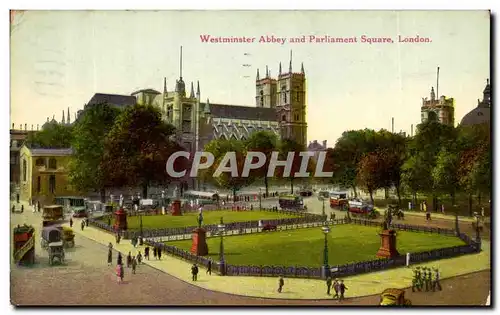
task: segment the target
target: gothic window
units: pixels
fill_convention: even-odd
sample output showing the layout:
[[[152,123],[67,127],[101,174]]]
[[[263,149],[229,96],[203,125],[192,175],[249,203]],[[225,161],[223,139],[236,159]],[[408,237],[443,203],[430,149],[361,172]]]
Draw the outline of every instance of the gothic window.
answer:
[[[50,175],[49,180],[49,192],[51,193],[55,193],[56,184],[56,180],[55,175]]]
[[[438,121],[438,117],[436,113],[437,112],[431,111],[428,114],[428,121]]]
[[[226,137],[223,133],[220,137],[220,139],[225,140],[226,140]]]
[[[231,136],[231,140],[237,140],[237,138],[234,134]]]
[[[264,94],[262,89],[260,92],[260,107],[264,107]]]
[[[299,121],[299,115],[297,114],[295,114],[295,121]]]
[[[38,158],[35,163],[36,166],[45,166],[45,159],[41,158]]]
[[[282,96],[283,100],[284,105],[285,104],[287,103],[287,99],[286,86],[282,86],[281,91]]]
[[[41,191],[41,178],[39,175],[37,178],[37,192],[40,193]]]
[[[286,121],[286,115],[282,115],[282,121]]]
[[[57,162],[55,158],[50,158],[49,161],[49,169],[57,169]]]
[[[26,182],[27,180],[27,164],[26,159],[23,159],[23,181]]]

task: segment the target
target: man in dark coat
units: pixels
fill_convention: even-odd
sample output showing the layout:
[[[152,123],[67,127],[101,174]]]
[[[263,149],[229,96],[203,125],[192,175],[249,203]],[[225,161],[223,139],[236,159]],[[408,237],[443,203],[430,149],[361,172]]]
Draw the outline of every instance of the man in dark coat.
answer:
[[[108,255],[107,262],[108,260],[108,265],[111,265],[112,263],[112,248],[109,248],[108,251]]]
[[[212,269],[212,261],[210,260],[208,260],[207,269],[206,273],[210,275],[211,275]]]
[[[158,248],[157,251],[158,260],[161,260],[161,254],[162,256],[161,252],[161,248]]]
[[[81,224],[81,229],[83,232],[85,225],[85,223],[82,219]]]
[[[284,285],[284,281],[283,276],[281,276],[279,277],[278,290],[277,290],[280,294],[282,291],[282,289]]]
[[[117,258],[117,265],[122,265],[122,256],[120,252],[119,251]]]
[[[344,299],[344,295],[346,289],[347,291],[347,288],[344,283],[343,280],[340,280],[339,288],[340,294],[340,296],[339,301]]]
[[[338,280],[339,279],[335,279],[334,284],[333,282],[333,286],[335,293],[336,294],[332,297],[335,299],[338,299],[339,297],[340,284]]]
[[[154,258],[157,258],[157,249],[154,245],[153,250],[153,254]]]
[[[327,289],[327,295],[330,295],[332,284],[332,279],[331,277],[327,277],[326,281]]]
[[[149,259],[149,254],[150,250],[149,246],[146,246],[144,252],[144,256],[148,261]]]
[[[71,229],[73,225],[73,221],[71,217],[70,216],[69,225],[70,223],[70,227]]]
[[[192,281],[197,281],[198,268],[196,264],[194,264],[191,269],[192,277]]]
[[[131,268],[130,267],[132,263],[132,256],[130,251],[127,257],[127,268]]]

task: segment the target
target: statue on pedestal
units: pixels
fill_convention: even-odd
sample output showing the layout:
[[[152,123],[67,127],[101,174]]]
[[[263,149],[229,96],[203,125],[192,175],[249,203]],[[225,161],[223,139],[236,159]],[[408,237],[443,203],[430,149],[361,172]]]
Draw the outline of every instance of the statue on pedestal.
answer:
[[[178,187],[175,187],[174,191],[173,192],[173,196],[174,200],[177,200],[178,198],[178,194],[179,196],[178,191]]]
[[[198,228],[202,228],[201,227],[203,223],[203,215],[201,210],[200,212],[197,220],[198,222]]]

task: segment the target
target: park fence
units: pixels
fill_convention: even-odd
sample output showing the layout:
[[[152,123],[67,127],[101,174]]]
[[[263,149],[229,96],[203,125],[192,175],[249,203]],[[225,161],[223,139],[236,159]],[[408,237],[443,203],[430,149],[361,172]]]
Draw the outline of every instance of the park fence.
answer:
[[[261,220],[263,225],[273,225],[280,229],[293,229],[312,226],[310,224],[316,224],[315,226],[324,222],[324,217],[316,214],[303,213],[289,210],[283,210],[268,208],[262,210],[287,215],[294,215],[299,217],[291,218],[271,219]],[[190,238],[192,232],[198,226],[190,226],[188,227],[153,229],[131,230],[121,231],[121,236],[125,239],[131,239],[141,236],[144,238],[154,238],[165,237],[170,240],[174,240]],[[225,224],[226,230],[234,234],[246,234],[258,232],[259,226],[259,221],[247,221],[245,222],[234,222]],[[112,226],[105,222],[111,223],[111,215],[107,215],[96,218],[89,218],[89,224],[107,231],[115,233],[116,232]],[[206,231],[208,236],[218,233],[218,224],[202,225]],[[153,211],[148,211],[144,212],[128,212],[127,217],[142,216],[153,216],[157,213]],[[178,236],[176,239],[172,236]]]
[[[466,244],[451,247],[419,252],[410,253],[410,264],[417,264],[442,259],[455,257],[466,254],[478,253],[481,249],[481,242],[474,240],[466,234],[449,229],[432,228],[423,226],[418,226],[403,224],[394,224],[390,226],[394,229],[415,232],[433,233],[451,236],[457,235]],[[225,274],[228,276],[251,276],[274,277],[282,276],[289,278],[312,278],[317,279],[322,278],[321,267],[288,266],[242,265],[237,265],[225,264]],[[401,255],[395,258],[379,259],[334,266],[331,266],[330,273],[332,277],[344,277],[401,267],[407,265],[406,255]],[[163,249],[165,252],[180,258],[184,260],[204,266],[208,265],[209,258],[198,256],[186,251],[173,246],[151,240],[145,240],[146,244]],[[382,223],[368,220],[346,219],[328,221],[328,225],[351,223],[369,226],[381,226]],[[314,223],[310,223],[310,227],[317,226],[323,226],[325,222],[318,222]],[[217,267],[213,272],[221,272]],[[213,265],[218,265],[216,261]]]

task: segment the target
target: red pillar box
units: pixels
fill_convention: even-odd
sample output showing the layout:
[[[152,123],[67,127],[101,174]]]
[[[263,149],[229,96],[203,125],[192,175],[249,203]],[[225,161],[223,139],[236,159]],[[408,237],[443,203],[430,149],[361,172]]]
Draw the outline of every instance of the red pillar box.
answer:
[[[179,200],[175,200],[172,202],[171,209],[171,214],[174,216],[178,216],[182,215],[181,210],[181,201]]]
[[[127,230],[127,215],[126,211],[122,208],[121,208],[115,212],[115,222],[114,226],[115,230],[119,231],[122,230]]]

